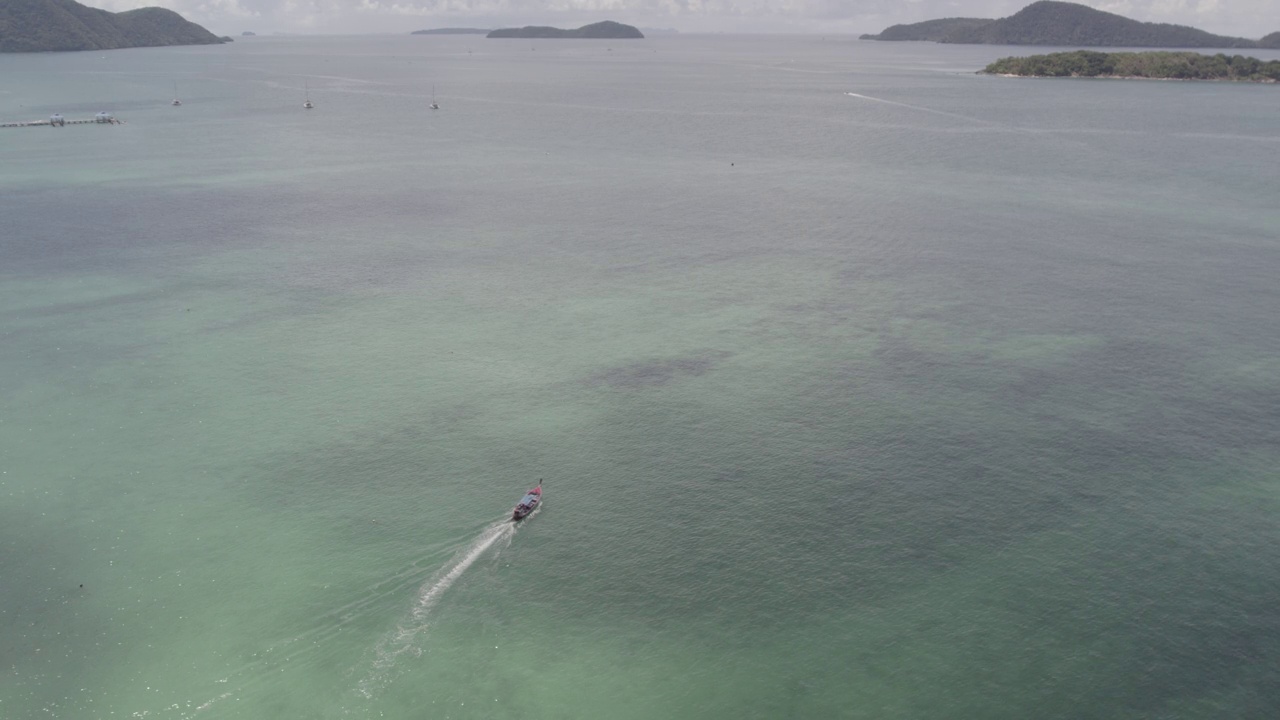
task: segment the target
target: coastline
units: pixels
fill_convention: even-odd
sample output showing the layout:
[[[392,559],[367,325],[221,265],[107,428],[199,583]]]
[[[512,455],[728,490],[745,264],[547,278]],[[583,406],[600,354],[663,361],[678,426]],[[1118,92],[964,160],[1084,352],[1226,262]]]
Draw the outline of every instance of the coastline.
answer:
[[[1271,79],[1259,79],[1255,80],[1222,78],[1189,78],[1155,77],[1124,75],[1082,75],[1078,74],[1066,75],[1030,75],[1007,73],[990,73],[980,70],[974,74],[1011,78],[1040,79],[1090,79],[1123,80],[1164,81],[1202,83],[1207,82],[1249,84],[1277,84],[1278,81]]]

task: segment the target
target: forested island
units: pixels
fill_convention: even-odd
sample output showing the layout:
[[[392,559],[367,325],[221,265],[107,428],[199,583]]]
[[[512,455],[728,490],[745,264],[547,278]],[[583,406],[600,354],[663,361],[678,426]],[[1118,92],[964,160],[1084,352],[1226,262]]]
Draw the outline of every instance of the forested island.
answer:
[[[987,18],[944,18],[909,24],[900,24],[891,26],[878,34],[862,34],[859,39],[890,41],[924,41],[943,42],[952,33],[989,24],[996,20]]]
[[[434,29],[427,29],[414,31],[409,34],[415,35],[442,35],[487,34],[491,31],[487,29],[467,28],[438,28]]]
[[[1274,47],[1280,44],[1280,33],[1273,33],[1260,41],[1212,34],[1195,28],[1171,24],[1141,22],[1074,3],[1043,0],[1030,4],[1014,15],[1002,19],[948,18],[912,24],[891,26],[878,35],[863,35],[861,39],[882,40],[924,40],[945,43],[1027,45],[1137,47],[1180,47],[1237,48]]]
[[[571,30],[540,26],[528,26],[521,28],[498,29],[488,33],[487,38],[552,38],[593,39],[643,39],[644,35],[635,27],[611,21],[603,21]]]
[[[225,41],[197,24],[189,22],[173,11],[156,7],[144,8],[118,13],[87,7],[72,0],[3,0],[0,4],[0,52],[80,51],[155,46],[218,44]]]
[[[1266,61],[1239,55],[1229,56],[1224,54],[1208,55],[1192,52],[1173,52],[1165,51],[1106,53],[1083,50],[1021,57],[1007,57],[992,63],[980,73],[1027,77],[1078,77],[1206,80],[1273,83],[1280,82],[1280,61]]]

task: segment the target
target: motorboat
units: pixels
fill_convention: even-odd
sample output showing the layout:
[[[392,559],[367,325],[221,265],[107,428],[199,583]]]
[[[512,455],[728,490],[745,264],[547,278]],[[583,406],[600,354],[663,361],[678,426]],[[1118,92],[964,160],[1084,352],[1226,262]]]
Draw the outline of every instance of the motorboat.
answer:
[[[512,514],[512,521],[518,521],[528,516],[535,510],[541,501],[542,489],[542,482],[540,479],[538,485],[528,491],[525,495],[515,507]]]

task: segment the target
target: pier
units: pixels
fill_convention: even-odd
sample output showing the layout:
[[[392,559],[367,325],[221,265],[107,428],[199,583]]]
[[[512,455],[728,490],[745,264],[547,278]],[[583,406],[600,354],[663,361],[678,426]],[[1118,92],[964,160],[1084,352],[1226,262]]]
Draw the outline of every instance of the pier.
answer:
[[[110,113],[100,112],[92,118],[84,119],[65,119],[58,113],[45,120],[38,120],[0,123],[0,128],[19,127],[59,127],[69,125],[98,124],[123,124]]]

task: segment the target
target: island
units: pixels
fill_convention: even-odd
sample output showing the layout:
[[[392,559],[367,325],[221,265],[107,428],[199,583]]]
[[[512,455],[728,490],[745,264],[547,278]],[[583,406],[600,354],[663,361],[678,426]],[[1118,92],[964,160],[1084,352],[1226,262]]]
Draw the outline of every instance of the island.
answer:
[[[1265,36],[1258,41],[1258,48],[1276,49],[1280,49],[1280,31],[1277,31]]]
[[[635,27],[611,21],[603,21],[571,30],[540,26],[528,26],[521,28],[498,29],[488,33],[487,38],[546,38],[569,39],[643,39],[644,35]]]
[[[952,33],[992,23],[995,19],[971,18],[945,18],[910,24],[900,24],[891,26],[878,34],[862,34],[859,39],[890,41],[926,41],[941,42]]]
[[[926,40],[943,43],[1027,45],[1134,47],[1167,47],[1246,48],[1261,47],[1260,41],[1216,35],[1191,27],[1170,24],[1141,22],[1075,3],[1041,0],[1027,6],[1014,15],[1000,19],[948,18],[907,25],[895,25],[876,35],[863,35],[862,39],[883,40]]]
[[[491,31],[487,29],[467,28],[438,28],[434,29],[427,29],[414,31],[409,34],[416,35],[454,35],[477,34],[483,35],[487,34]]]
[[[0,52],[31,52],[101,50],[134,47],[218,44],[226,42],[199,25],[189,22],[173,11],[156,7],[143,8],[117,13],[87,7],[72,0],[4,0],[0,5]]]
[[[1082,50],[1020,57],[1003,58],[987,66],[979,73],[1023,77],[1068,77],[1202,80],[1273,83],[1280,82],[1280,60],[1266,61],[1239,55],[1229,56],[1224,54],[1208,55],[1192,52],[1161,51],[1108,53]]]
[[[240,34],[245,37],[251,37],[256,36],[256,33],[252,31],[245,31]]]

